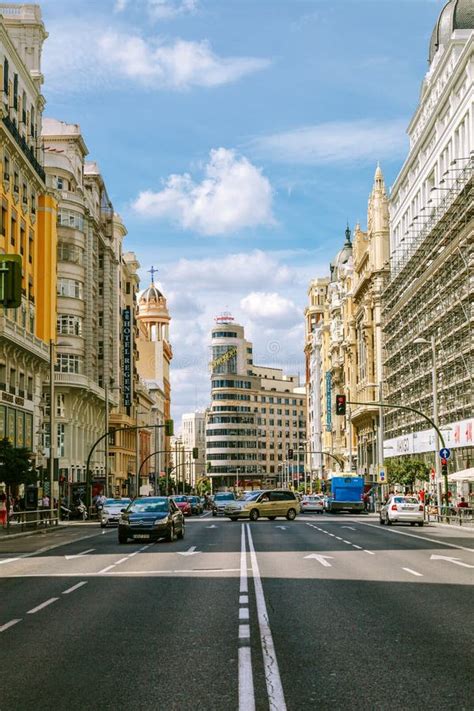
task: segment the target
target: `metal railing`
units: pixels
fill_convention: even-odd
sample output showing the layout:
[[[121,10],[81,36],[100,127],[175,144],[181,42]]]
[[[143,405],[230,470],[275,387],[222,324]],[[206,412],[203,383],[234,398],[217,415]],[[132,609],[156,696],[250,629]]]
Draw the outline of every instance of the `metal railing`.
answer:
[[[50,508],[46,509],[31,510],[15,512],[10,514],[4,531],[8,534],[28,530],[44,529],[48,527],[57,526],[59,522],[58,511],[54,510],[52,513]]]
[[[434,521],[432,522],[446,523],[459,526],[469,526],[474,527],[474,508],[442,507],[440,512],[436,506],[428,506],[426,509],[426,517],[428,522]]]

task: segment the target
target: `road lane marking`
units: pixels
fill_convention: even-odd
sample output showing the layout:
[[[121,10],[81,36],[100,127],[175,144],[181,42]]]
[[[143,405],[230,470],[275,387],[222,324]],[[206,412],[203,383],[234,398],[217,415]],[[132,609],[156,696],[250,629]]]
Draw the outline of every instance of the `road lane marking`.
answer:
[[[68,560],[78,558],[86,555],[96,550],[97,549],[89,549],[87,550],[77,554],[67,555],[65,555],[65,559]]]
[[[4,564],[17,561],[21,559],[18,557],[15,558],[11,558],[5,559],[0,560],[0,565],[3,564]]]
[[[185,556],[190,556],[195,555],[200,553],[201,552],[196,550],[196,546],[191,546],[187,551],[181,552],[177,552],[178,555]]]
[[[239,610],[239,620],[249,620],[249,609],[247,608],[241,607]]]
[[[333,565],[326,561],[328,561],[328,559],[333,559],[333,557],[331,556],[326,556],[313,553],[306,556],[305,555],[305,559],[314,559],[318,561],[319,563],[325,567],[333,567],[331,566]]]
[[[61,594],[65,595],[69,594],[73,592],[83,586],[87,584],[87,581],[82,581],[62,592],[64,593]]]
[[[239,639],[250,639],[250,625],[246,624],[240,624],[239,627]]]
[[[375,555],[375,553],[366,549],[363,549],[364,552],[371,555]]]
[[[240,593],[248,593],[248,583],[247,560],[246,550],[245,533],[245,528],[246,527],[242,526],[241,531],[241,546],[240,569]]]
[[[257,615],[259,624],[267,691],[270,711],[286,711],[286,705],[278,664],[277,658],[270,626],[260,573],[257,559],[252,537],[250,525],[245,523],[247,531],[257,607]]]
[[[362,550],[362,547],[355,544],[352,544],[353,547],[359,550]]]
[[[349,545],[353,545],[352,542],[347,540],[343,539],[343,542]]]
[[[474,565],[471,565],[463,562],[458,558],[451,557],[447,556],[437,555],[431,555],[430,560],[442,560],[447,561],[456,565],[472,569],[474,568]]]
[[[107,572],[115,567],[115,564],[112,564],[103,569],[98,572],[98,574],[102,574],[107,573]]]
[[[27,614],[34,614],[55,602],[60,599],[56,597],[47,600],[34,608],[30,609],[32,610],[27,611]]]
[[[248,595],[240,595],[239,600],[239,604],[248,604],[249,600]]]
[[[275,528],[280,529],[284,531],[288,529],[287,528],[286,526],[275,526]]]
[[[404,566],[403,570],[415,576],[423,577],[424,576],[420,573],[409,568],[405,568]]]
[[[19,619],[15,619],[11,620],[0,627],[0,632],[4,632],[5,631],[11,627],[22,621],[21,618]]]
[[[446,547],[445,546],[469,552],[474,553],[474,548],[469,548],[464,546],[451,543],[441,539],[434,539],[425,537],[418,534],[409,533],[405,531],[396,530],[392,527],[387,528],[365,522],[359,522],[363,525],[375,528],[376,530],[386,532],[384,533],[393,534],[404,535],[409,537],[413,537],[425,541],[435,543],[442,547]]]
[[[238,674],[239,698],[239,711],[255,711],[255,698],[254,691],[253,674],[251,658],[251,647],[240,647],[238,653],[238,665],[239,669]]]
[[[348,530],[356,531],[357,529],[350,526],[341,526],[341,528],[350,529]]]
[[[129,559],[129,556],[126,556],[115,563],[115,565],[119,565],[125,562]]]

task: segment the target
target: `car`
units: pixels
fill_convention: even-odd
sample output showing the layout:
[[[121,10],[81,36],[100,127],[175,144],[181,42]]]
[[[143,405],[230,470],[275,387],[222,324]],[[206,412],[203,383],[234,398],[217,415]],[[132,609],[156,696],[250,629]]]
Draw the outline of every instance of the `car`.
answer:
[[[183,514],[187,516],[191,516],[192,512],[191,505],[189,501],[187,496],[181,495],[176,495],[171,497],[174,501]]]
[[[224,509],[224,514],[233,521],[243,518],[247,518],[254,522],[261,517],[265,517],[271,520],[275,520],[278,516],[285,517],[290,521],[295,519],[300,510],[300,504],[294,492],[283,489],[275,489],[256,492],[251,496],[247,498],[242,498],[238,501],[228,502]]]
[[[302,513],[309,512],[316,512],[322,514],[324,511],[324,498],[319,495],[303,495],[301,503],[301,509]]]
[[[190,502],[191,509],[191,513],[194,514],[198,514],[198,515],[203,513],[203,505],[199,496],[189,496],[187,497],[189,504]]]
[[[153,541],[163,538],[171,542],[177,538],[184,539],[185,531],[184,516],[171,497],[144,497],[135,499],[122,512],[118,526],[118,540],[120,544],[126,544],[129,539]]]
[[[417,524],[420,526],[424,526],[424,505],[416,497],[408,495],[391,495],[388,500],[381,508],[379,521],[381,525],[405,522],[413,526]]]
[[[100,524],[101,528],[105,528],[109,525],[118,525],[120,516],[122,509],[127,507],[132,500],[129,498],[113,498],[115,499],[108,498],[103,502],[103,506],[100,512]]]
[[[216,516],[224,513],[224,509],[229,502],[237,500],[233,492],[217,492],[214,496],[212,504],[212,515]]]

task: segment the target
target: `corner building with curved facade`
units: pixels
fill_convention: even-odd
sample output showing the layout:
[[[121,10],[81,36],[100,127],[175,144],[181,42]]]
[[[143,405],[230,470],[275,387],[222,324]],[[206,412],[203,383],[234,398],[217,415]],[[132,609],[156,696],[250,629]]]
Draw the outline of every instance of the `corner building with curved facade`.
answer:
[[[253,361],[253,344],[245,339],[244,328],[231,319],[223,321],[221,316],[220,323],[212,330],[211,391],[211,404],[206,423],[206,457],[208,474],[213,484],[213,489],[230,488],[248,489],[279,485],[292,478],[297,482],[298,470],[301,475],[304,467],[304,456],[303,449],[306,437],[305,390],[299,386],[299,376],[286,375],[278,368],[256,366]],[[288,452],[292,448],[295,457],[289,461]]]

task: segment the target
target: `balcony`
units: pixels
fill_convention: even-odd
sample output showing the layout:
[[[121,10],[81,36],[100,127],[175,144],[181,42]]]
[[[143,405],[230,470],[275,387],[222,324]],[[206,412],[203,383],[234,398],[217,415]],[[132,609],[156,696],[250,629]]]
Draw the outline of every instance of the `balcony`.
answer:
[[[105,395],[103,389],[85,375],[77,373],[71,373],[55,372],[55,384],[58,385],[67,386],[87,390],[96,395],[99,399],[104,400]],[[112,404],[110,398],[110,404]]]
[[[44,182],[45,180],[45,171],[36,158],[34,151],[28,144],[25,138],[20,133],[15,123],[11,120],[9,116],[5,116],[3,119],[4,124],[21,149],[40,179]]]
[[[27,330],[3,315],[0,318],[0,335],[14,344],[18,347],[22,348],[29,353],[33,354],[38,358],[47,363],[49,362],[49,346],[43,341],[27,331]]]

